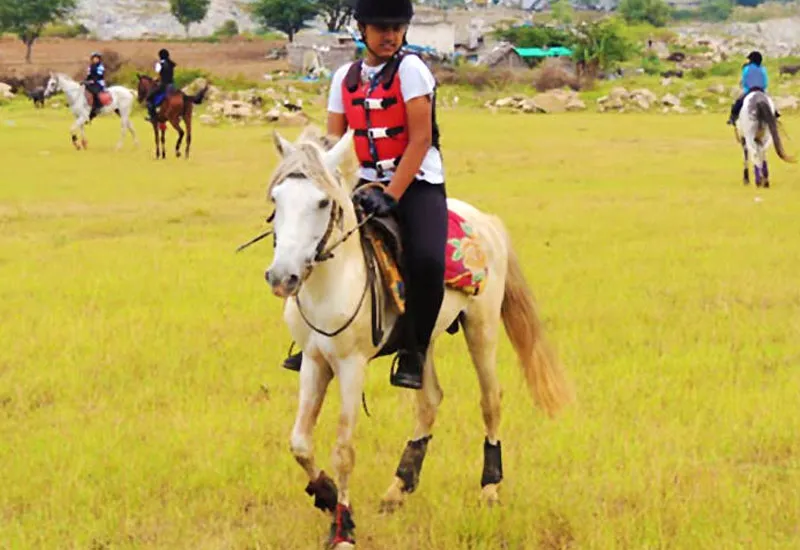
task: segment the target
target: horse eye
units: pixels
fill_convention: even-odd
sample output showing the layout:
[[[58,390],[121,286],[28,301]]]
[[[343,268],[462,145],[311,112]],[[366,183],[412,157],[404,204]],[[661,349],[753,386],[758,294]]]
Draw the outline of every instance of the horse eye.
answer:
[[[319,202],[319,208],[322,209],[327,208],[330,204],[330,200],[328,199],[324,199]]]

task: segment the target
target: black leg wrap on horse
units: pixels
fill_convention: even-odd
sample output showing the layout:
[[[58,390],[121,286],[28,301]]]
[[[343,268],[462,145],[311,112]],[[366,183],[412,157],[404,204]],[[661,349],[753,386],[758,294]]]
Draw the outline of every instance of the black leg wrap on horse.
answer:
[[[338,490],[333,480],[322,471],[316,481],[309,482],[305,490],[307,494],[314,497],[314,506],[320,510],[334,512],[336,508],[338,500]]]
[[[503,478],[501,444],[499,440],[496,446],[489,443],[488,438],[486,438],[484,444],[484,464],[481,482],[481,488],[491,484],[498,484]]]
[[[403,492],[408,493],[413,493],[418,484],[423,463],[427,450],[427,444],[432,438],[431,434],[416,441],[409,441],[402,455],[397,469],[395,475],[404,482]]]

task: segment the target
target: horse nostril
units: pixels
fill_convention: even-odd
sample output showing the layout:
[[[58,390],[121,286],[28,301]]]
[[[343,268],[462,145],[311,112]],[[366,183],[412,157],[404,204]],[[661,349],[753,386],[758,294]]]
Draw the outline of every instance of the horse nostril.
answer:
[[[290,275],[287,281],[288,286],[293,286],[297,284],[299,282],[299,278],[297,275],[293,274],[291,275]]]
[[[270,270],[266,270],[265,273],[265,278],[267,282],[271,284],[271,274]]]

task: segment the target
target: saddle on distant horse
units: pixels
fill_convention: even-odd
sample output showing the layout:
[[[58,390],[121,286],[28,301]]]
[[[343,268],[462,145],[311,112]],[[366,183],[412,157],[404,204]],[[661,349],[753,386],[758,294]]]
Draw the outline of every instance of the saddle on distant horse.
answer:
[[[111,104],[113,99],[110,93],[106,91],[101,91],[97,94],[97,98],[100,104],[95,104],[95,98],[93,94],[87,89],[85,91],[85,95],[88,105],[94,110],[98,110]]]

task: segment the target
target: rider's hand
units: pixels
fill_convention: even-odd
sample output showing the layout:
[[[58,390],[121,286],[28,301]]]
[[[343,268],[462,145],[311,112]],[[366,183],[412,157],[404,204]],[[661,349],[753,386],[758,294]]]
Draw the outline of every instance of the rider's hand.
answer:
[[[391,213],[398,204],[394,197],[384,192],[382,187],[373,186],[367,188],[362,191],[357,192],[354,198],[354,202],[361,207],[366,214],[373,214],[378,217],[385,216]]]

